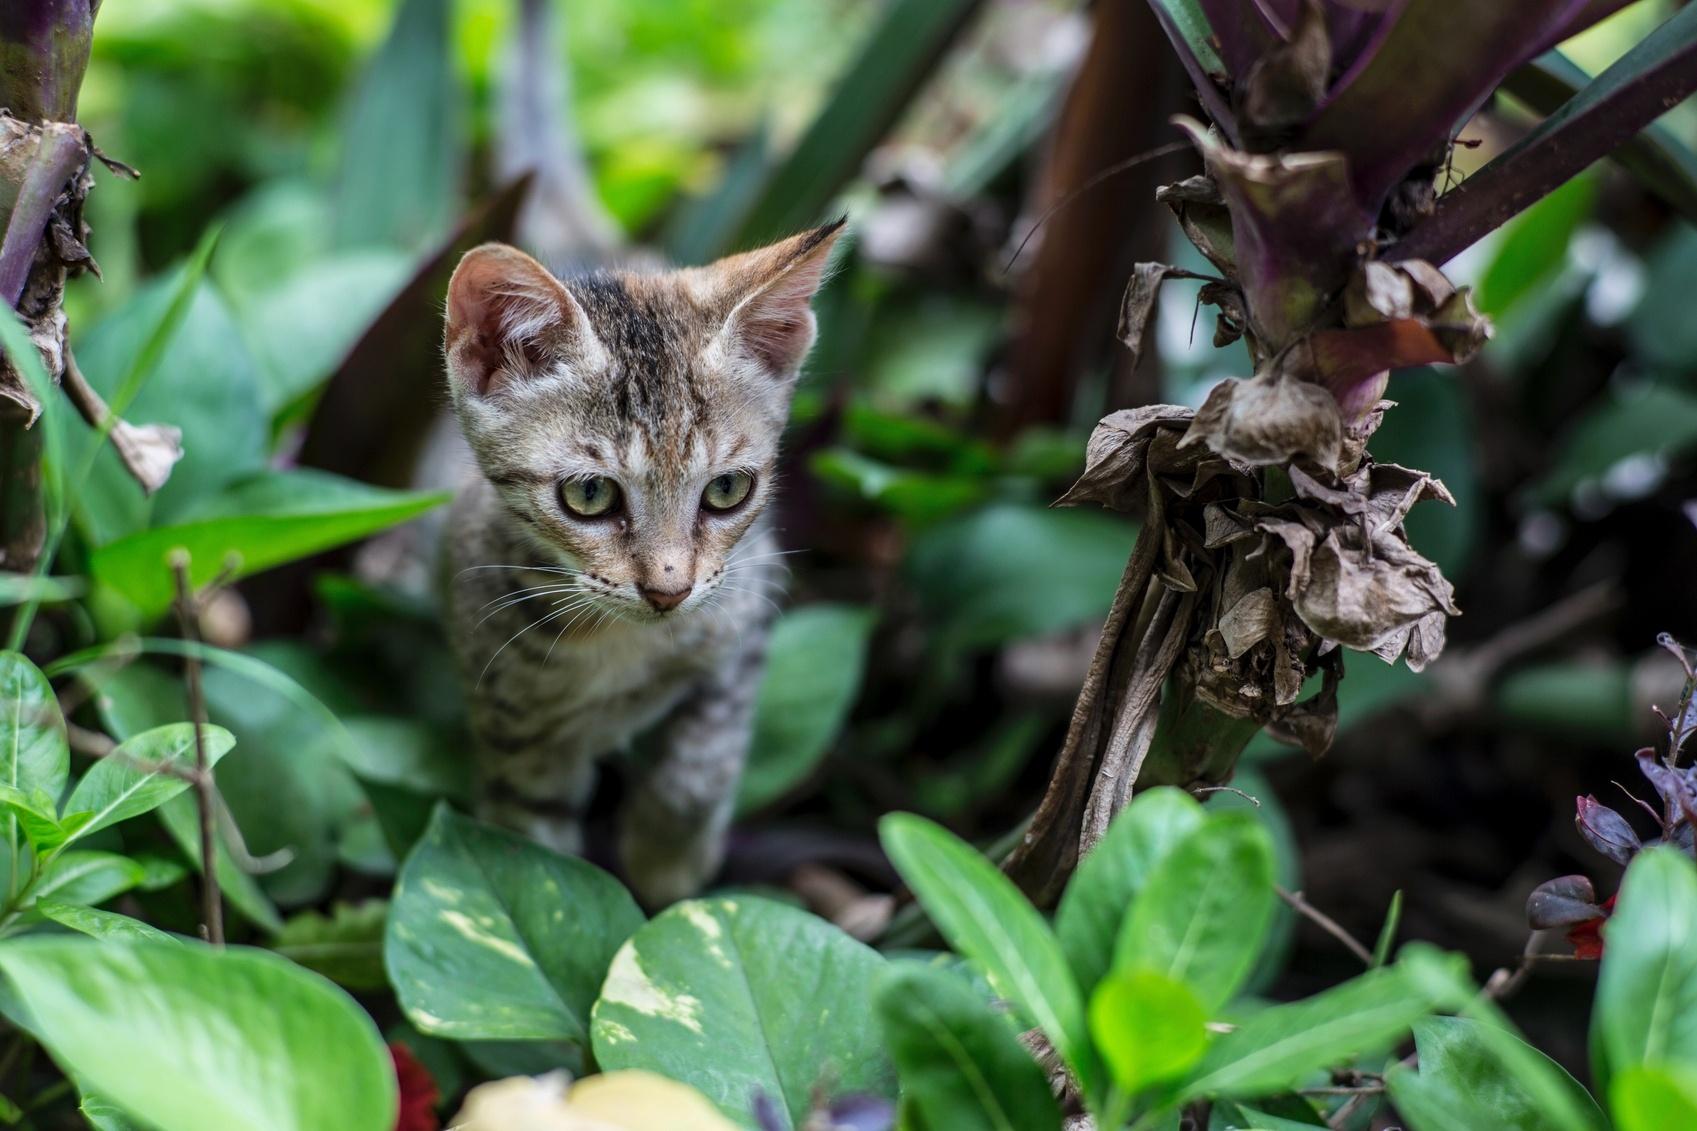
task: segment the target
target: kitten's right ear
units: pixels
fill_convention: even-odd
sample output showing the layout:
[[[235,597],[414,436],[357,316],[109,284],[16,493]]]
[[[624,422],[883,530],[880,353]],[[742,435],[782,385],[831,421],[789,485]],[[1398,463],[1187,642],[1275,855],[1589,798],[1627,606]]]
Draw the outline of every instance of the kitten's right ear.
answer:
[[[489,243],[469,251],[457,266],[448,287],[445,342],[448,373],[458,390],[483,397],[508,384],[533,379],[559,364],[591,356],[600,348],[582,308],[559,281],[531,257],[508,245]]]

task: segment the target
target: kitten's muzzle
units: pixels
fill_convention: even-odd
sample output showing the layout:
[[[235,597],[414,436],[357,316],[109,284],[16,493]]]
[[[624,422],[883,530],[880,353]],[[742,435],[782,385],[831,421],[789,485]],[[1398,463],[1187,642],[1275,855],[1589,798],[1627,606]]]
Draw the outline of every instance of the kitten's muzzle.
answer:
[[[686,600],[693,590],[693,584],[685,584],[681,588],[671,589],[660,589],[642,585],[638,586],[639,594],[657,611],[663,613],[674,609]]]

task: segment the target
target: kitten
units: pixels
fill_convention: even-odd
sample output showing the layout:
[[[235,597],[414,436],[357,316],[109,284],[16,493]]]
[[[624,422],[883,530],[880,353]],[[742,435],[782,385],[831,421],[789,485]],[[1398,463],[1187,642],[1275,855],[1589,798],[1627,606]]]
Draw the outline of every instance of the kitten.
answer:
[[[659,756],[627,797],[618,838],[623,867],[640,896],[657,906],[694,893],[717,869],[745,755],[778,572],[774,540],[762,517],[773,495],[777,451],[798,370],[816,335],[811,305],[843,221],[701,268],[655,274],[605,273],[561,281],[511,246],[485,245],[466,254],[448,286],[446,364],[455,411],[480,471],[458,496],[448,519],[444,558],[448,626],[466,688],[477,747],[480,814],[563,851],[577,851],[598,760],[657,726]]]

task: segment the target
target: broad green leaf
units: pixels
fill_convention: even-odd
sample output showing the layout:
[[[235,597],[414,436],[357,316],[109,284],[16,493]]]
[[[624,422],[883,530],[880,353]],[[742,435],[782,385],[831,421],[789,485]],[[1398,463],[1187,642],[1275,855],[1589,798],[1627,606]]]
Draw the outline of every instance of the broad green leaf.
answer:
[[[1296,1088],[1308,1075],[1393,1046],[1407,1035],[1413,1023],[1442,1003],[1396,965],[1375,970],[1302,1001],[1268,1007],[1244,1020],[1233,1032],[1218,1036],[1198,1067],[1182,1085],[1180,1101],[1204,1097],[1256,1097]]]
[[[160,941],[176,943],[178,939],[134,918],[120,914],[53,900],[38,900],[33,905],[35,911],[45,918],[83,934],[102,939],[125,941]]]
[[[1627,870],[1614,913],[1604,927],[1604,950],[1593,1016],[1591,1048],[1599,1090],[1607,1089],[1612,1076],[1634,1065],[1697,1064],[1697,865],[1676,849],[1657,846],[1638,853]]]
[[[178,1131],[393,1131],[396,1103],[393,1069],[374,1024],[350,998],[321,978],[272,955],[242,948],[223,950],[174,943],[101,941],[68,937],[13,940],[0,949],[0,965],[31,1016],[37,1033],[61,1067],[137,1121]],[[263,1008],[231,1008],[244,1001]]]
[[[1689,1064],[1651,1066],[1638,1065],[1628,1068],[1616,1076],[1610,1090],[1611,1107],[1619,1131],[1664,1131],[1697,1127],[1697,1070]]]
[[[267,460],[268,433],[261,404],[258,369],[227,306],[210,283],[202,279],[177,330],[173,333],[125,417],[134,423],[165,423],[181,429],[184,453],[161,490],[149,500],[126,473],[107,444],[95,456],[93,475],[73,501],[80,531],[95,546],[138,531],[154,520],[170,521],[176,514],[235,480],[259,471]],[[143,288],[135,297],[78,335],[76,357],[89,382],[106,397],[114,396],[168,312],[183,276],[192,266],[183,266]],[[75,462],[79,464],[94,441],[92,429],[78,429]]]
[[[1005,1018],[999,1015],[957,975],[907,962],[892,966],[880,979],[875,1000],[884,1035],[901,1079],[903,1093],[916,1105],[930,1124],[956,1131],[1059,1131],[1061,1116],[1044,1074]]]
[[[252,873],[242,867],[231,850],[229,837],[220,831],[216,839],[214,854],[215,874],[222,897],[245,918],[271,935],[282,930],[283,921],[269,898],[260,887]],[[162,805],[155,811],[168,834],[197,871],[203,871],[201,849],[199,808],[196,794],[188,793],[177,796]]]
[[[1128,1095],[1137,1095],[1152,1086],[1181,1075],[1193,1067],[1207,1048],[1206,1016],[1195,994],[1183,983],[1151,971],[1135,970],[1109,975],[1094,991],[1089,1008],[1089,1025],[1097,1047],[1116,1085]]]
[[[1057,1050],[1090,1089],[1095,1082],[1082,998],[1058,941],[1043,918],[1005,875],[972,847],[934,823],[910,814],[896,813],[880,821],[880,837],[886,853],[934,923],[958,953],[981,966],[999,993],[1013,1002],[1049,1037]]]
[[[1260,1101],[1260,1106],[1254,1107],[1244,1104],[1220,1104],[1215,1109],[1226,1121],[1226,1131],[1308,1131],[1326,1126],[1325,1120],[1306,1101],[1292,1097],[1284,1101],[1276,1100]],[[1264,1109],[1280,1105],[1281,1110],[1289,1110],[1289,1114],[1279,1115]]]
[[[0,651],[0,783],[30,794],[39,789],[56,799],[66,785],[69,769],[69,753],[64,722],[56,698],[46,677],[22,653]]]
[[[412,1023],[425,1033],[459,1039],[553,1039],[588,1048],[590,1010],[615,952],[642,923],[642,914],[619,882],[586,861],[553,853],[515,834],[462,818],[443,805],[403,866],[391,903],[385,946],[386,965],[401,1004]]]
[[[272,944],[273,950],[351,990],[379,990],[389,985],[384,966],[384,937],[388,908],[386,900],[372,899],[359,904],[336,902],[328,916],[312,909],[292,916]]]
[[[1578,226],[1589,216],[1596,193],[1595,178],[1580,175],[1549,195],[1506,225],[1502,239],[1474,294],[1480,311],[1498,320],[1522,297],[1544,283],[1566,263],[1569,245]]]
[[[1016,638],[1054,633],[1106,615],[1136,537],[1136,528],[1112,515],[1090,510],[1057,510],[1002,502],[927,529],[915,538],[906,564],[909,577],[947,645],[957,647],[991,647]],[[1045,579],[1041,585],[1031,583],[1036,576]]]
[[[1572,1127],[1577,1131],[1602,1131],[1607,1122],[1588,1093],[1565,1070],[1512,1033],[1480,1021],[1458,1017],[1436,1017],[1419,1020],[1414,1026],[1420,1070],[1397,1069],[1388,1077],[1392,1098],[1400,1111],[1407,1100],[1408,1114],[1422,1131],[1442,1131],[1455,1127],[1488,1127],[1496,1131],[1547,1131],[1551,1128]],[[1497,1052],[1511,1041],[1518,1047],[1518,1061],[1537,1065],[1538,1072],[1519,1072]],[[1433,1117],[1442,1114],[1443,1122],[1434,1123]]]
[[[191,783],[169,771],[194,768],[197,762],[195,728],[192,723],[176,723],[146,731],[120,742],[118,747],[91,767],[63,806],[67,815],[89,813],[89,821],[72,840],[148,812],[190,788]],[[206,725],[203,740],[208,766],[215,765],[235,744],[235,737],[222,727]]]
[[[1667,385],[1649,384],[1628,391],[1611,387],[1578,421],[1558,444],[1553,467],[1532,491],[1536,501],[1550,505],[1560,504],[1581,484],[1603,480],[1611,470],[1633,458],[1666,459],[1697,448],[1697,396]]]
[[[1206,1010],[1217,1009],[1232,997],[1250,974],[1272,918],[1275,900],[1270,834],[1251,816],[1244,813],[1218,813],[1172,848],[1156,865],[1127,916],[1116,941],[1114,971],[1150,970],[1189,985]]]
[[[810,775],[837,736],[858,692],[875,615],[869,610],[843,605],[814,605],[789,612],[775,624],[768,642],[766,672],[759,692],[747,766],[740,786],[739,807],[747,812],[777,799]]]
[[[39,856],[43,856],[65,843],[75,830],[58,819],[52,799],[39,789],[30,795],[10,785],[0,785],[0,806],[17,825],[31,849]],[[72,824],[79,827],[87,823],[90,816],[86,814]]]
[[[234,732],[243,753],[219,769],[219,789],[253,856],[287,853],[287,864],[260,877],[260,883],[274,900],[295,906],[322,899],[335,879],[342,831],[365,806],[365,796],[337,753],[339,733],[314,712],[302,711],[296,697],[271,682],[257,685],[249,673],[214,664],[204,672],[203,681],[209,716]],[[309,692],[317,701],[341,710],[357,709],[358,697],[315,651],[301,641],[278,640],[258,643],[242,655]]]
[[[1112,966],[1115,943],[1127,914],[1157,864],[1177,845],[1205,823],[1203,807],[1188,794],[1176,788],[1158,788],[1138,793],[1112,822],[1100,842],[1085,855],[1063,893],[1055,918],[1055,930],[1080,989],[1088,996]]]
[[[446,500],[446,494],[396,491],[366,485],[321,472],[301,470],[267,472],[234,485],[179,516],[177,524],[143,531],[98,548],[91,558],[90,570],[98,581],[120,593],[151,618],[169,608],[174,592],[168,557],[178,547],[189,551],[191,583],[201,585],[215,578],[232,559],[238,563],[234,576],[241,577],[352,541],[413,518]]]
[[[461,101],[452,60],[450,0],[405,0],[398,5],[391,31],[371,63],[353,99],[342,140],[342,154],[334,201],[334,228],[338,246],[381,244],[412,248],[440,237],[457,211],[464,153],[459,107]]]
[[[35,899],[71,905],[96,905],[140,885],[146,876],[144,866],[129,858],[112,852],[80,850],[63,852],[46,868],[34,891]]]
[[[603,1070],[647,1069],[697,1088],[733,1120],[754,1128],[751,1104],[757,1091],[765,1093],[798,1126],[806,1120],[816,1089],[894,1096],[895,1076],[884,1054],[872,1005],[872,982],[885,960],[820,917],[755,896],[691,901],[673,906],[637,931],[617,952],[593,1012],[594,1058]]]
[[[95,1131],[137,1131],[136,1125],[127,1118],[119,1109],[104,1098],[83,1092],[79,1112]]]
[[[258,294],[236,302],[238,317],[260,365],[263,406],[272,416],[316,388],[339,367],[356,341],[412,275],[412,257],[386,249],[369,248],[328,256],[284,278]]]

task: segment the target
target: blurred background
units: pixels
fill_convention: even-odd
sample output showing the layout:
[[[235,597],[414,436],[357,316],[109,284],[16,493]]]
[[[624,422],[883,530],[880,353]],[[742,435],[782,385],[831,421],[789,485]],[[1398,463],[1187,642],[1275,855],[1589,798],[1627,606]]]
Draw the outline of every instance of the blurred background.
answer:
[[[1196,404],[1217,379],[1247,373],[1241,345],[1215,350],[1185,281],[1167,286],[1154,353],[1135,367],[1114,334],[1123,283],[1138,260],[1198,261],[1152,192],[1200,169],[1188,148],[1124,165],[1175,140],[1188,89],[1144,0],[124,0],[101,10],[79,114],[103,152],[142,171],[134,183],[100,172],[88,209],[102,279],[81,278],[66,301],[79,360],[94,385],[111,390],[210,228],[218,233],[209,268],[130,419],[178,424],[188,455],[152,502],[103,454],[74,515],[82,552],[199,514],[209,496],[264,466],[317,469],[388,488],[408,488],[442,403],[440,296],[457,253],[486,238],[511,239],[556,265],[706,260],[848,211],[854,239],[820,305],[821,339],[796,402],[779,523],[793,569],[726,882],[787,887],[843,916],[891,888],[873,822],[893,808],[928,813],[987,846],[1017,826],[1040,793],[1136,527],[1118,515],[1046,507],[1081,469],[1088,430],[1105,412],[1156,401]],[[1337,744],[1321,761],[1258,738],[1237,781],[1278,835],[1284,883],[1370,941],[1401,890],[1403,935],[1467,951],[1481,974],[1515,960],[1526,940],[1525,895],[1550,876],[1586,870],[1610,893],[1616,879],[1572,827],[1576,794],[1616,804],[1679,681],[1655,635],[1697,640],[1697,230],[1611,165],[1601,164],[1463,256],[1451,276],[1476,285],[1497,339],[1465,369],[1397,373],[1376,456],[1440,474],[1459,505],[1416,509],[1409,532],[1459,588],[1449,652],[1422,676],[1350,654]],[[341,939],[339,979],[359,990],[382,985],[378,940],[400,829],[465,788],[463,721],[429,598],[393,540],[296,562],[246,580],[210,610],[205,632],[289,675],[345,726],[350,748],[288,690],[219,668],[207,673],[214,718],[270,756],[231,759],[218,774],[256,873],[230,893],[253,923],[280,914],[303,940]],[[1594,966],[1547,964],[1513,1004],[1535,1042],[1579,1067]],[[1278,997],[1311,992],[1354,971],[1348,954],[1310,924],[1286,922],[1262,984]],[[1452,177],[1513,141],[1541,94],[1534,75],[1467,125]],[[144,627],[146,599],[97,595],[92,623],[61,613],[38,626],[60,652]],[[1645,0],[1564,48],[1594,74],[1665,16],[1671,2]],[[152,921],[194,917],[181,888],[147,896]],[[1659,127],[1697,144],[1697,107],[1686,103]]]

